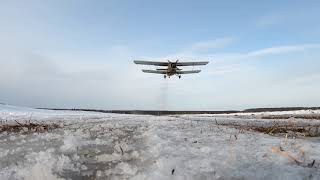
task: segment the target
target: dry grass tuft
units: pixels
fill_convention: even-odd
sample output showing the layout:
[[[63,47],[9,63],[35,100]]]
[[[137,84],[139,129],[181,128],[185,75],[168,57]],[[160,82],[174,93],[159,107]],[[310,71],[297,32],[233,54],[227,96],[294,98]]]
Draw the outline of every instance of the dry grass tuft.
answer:
[[[307,115],[300,114],[302,115],[296,114],[298,115],[275,115],[261,116],[261,119],[288,119],[292,118],[299,119],[305,119],[316,120],[320,120],[320,115],[318,114],[305,114]]]
[[[287,125],[283,126],[279,125],[273,125],[275,126],[267,127],[249,127],[249,129],[267,134],[274,135],[279,134],[283,134],[287,135],[289,134],[297,136],[312,137],[316,137],[320,136],[320,127],[319,125],[315,126],[303,126]]]
[[[248,131],[254,131],[267,134],[272,135],[291,137],[320,137],[320,125],[300,125],[292,123],[289,123],[285,125],[279,125],[279,124],[275,122],[274,124],[270,126],[270,125],[266,126],[254,124],[246,124],[248,125],[233,123],[227,123],[225,124],[221,123],[218,125],[225,126],[233,127],[240,130],[239,131],[239,132]]]
[[[20,132],[24,133],[28,133],[39,132],[39,133],[46,132],[53,129],[60,128],[61,126],[61,125],[54,123],[49,123],[51,124],[46,123],[42,123],[28,122],[23,123],[16,121],[15,120],[16,124],[0,124],[0,132],[16,133]]]

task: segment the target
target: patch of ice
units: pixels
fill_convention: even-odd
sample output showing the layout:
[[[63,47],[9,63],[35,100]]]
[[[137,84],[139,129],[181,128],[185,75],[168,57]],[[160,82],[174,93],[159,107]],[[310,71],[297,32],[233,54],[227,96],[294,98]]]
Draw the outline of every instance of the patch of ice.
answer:
[[[115,168],[114,173],[116,174],[125,175],[132,176],[136,174],[138,170],[137,169],[137,168],[133,166],[128,164],[129,163],[126,163],[122,162],[118,164]]]
[[[0,158],[7,156],[9,154],[9,150],[7,149],[1,149],[0,147]]]
[[[29,162],[26,167],[22,168],[17,167],[16,173],[17,171],[16,177],[17,179],[36,180],[54,180],[61,179],[54,175],[52,171],[56,162],[56,158],[52,157],[52,151],[54,150],[48,150],[44,152],[34,153],[33,153],[27,156]],[[35,164],[32,163],[35,162]]]
[[[115,153],[111,154],[104,154],[97,156],[98,163],[99,162],[112,162],[121,160],[122,156],[121,158],[121,154]]]
[[[81,145],[81,141],[78,137],[71,135],[70,135],[68,136],[64,139],[64,143],[61,147],[60,149],[64,152],[76,151],[78,147],[79,149]]]

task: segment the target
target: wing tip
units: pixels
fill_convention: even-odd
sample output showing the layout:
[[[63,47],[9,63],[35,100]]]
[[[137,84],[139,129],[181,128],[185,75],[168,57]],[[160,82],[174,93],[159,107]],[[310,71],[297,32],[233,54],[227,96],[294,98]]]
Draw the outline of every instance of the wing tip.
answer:
[[[209,64],[209,61],[204,61],[202,62],[204,66],[205,65]]]

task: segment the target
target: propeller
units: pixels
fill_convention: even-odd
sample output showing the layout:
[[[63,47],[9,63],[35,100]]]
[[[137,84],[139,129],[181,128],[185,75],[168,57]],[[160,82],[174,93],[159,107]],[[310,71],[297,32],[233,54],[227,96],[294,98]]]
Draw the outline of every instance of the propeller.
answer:
[[[171,62],[169,59],[168,62],[170,64],[174,64],[176,66],[174,67],[178,69],[176,70],[181,70],[183,69],[177,68],[177,64],[179,60],[178,58],[175,62]]]
[[[176,66],[177,70],[183,70],[177,67],[177,64],[179,60],[178,58],[175,63],[176,63]]]

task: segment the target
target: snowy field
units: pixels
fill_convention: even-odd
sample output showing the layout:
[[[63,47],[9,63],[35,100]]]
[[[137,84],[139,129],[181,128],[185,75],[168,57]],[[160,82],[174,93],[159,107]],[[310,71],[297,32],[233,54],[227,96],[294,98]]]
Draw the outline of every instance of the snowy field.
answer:
[[[0,179],[34,179],[38,180],[53,179],[135,179],[139,180],[148,179],[320,179],[320,143],[319,132],[320,120],[291,118],[287,119],[263,119],[261,115],[294,114],[319,114],[319,111],[279,112],[259,114],[223,115],[197,115],[159,116],[125,115],[82,112],[55,111],[30,109],[4,105],[0,105],[0,126],[2,130],[0,134]],[[30,123],[37,124],[56,124],[58,127],[47,129],[29,129],[23,126]],[[287,127],[299,127],[299,131],[277,132],[276,126]],[[16,131],[5,131],[4,127],[13,125],[24,127]],[[256,129],[266,128],[265,132]]]

